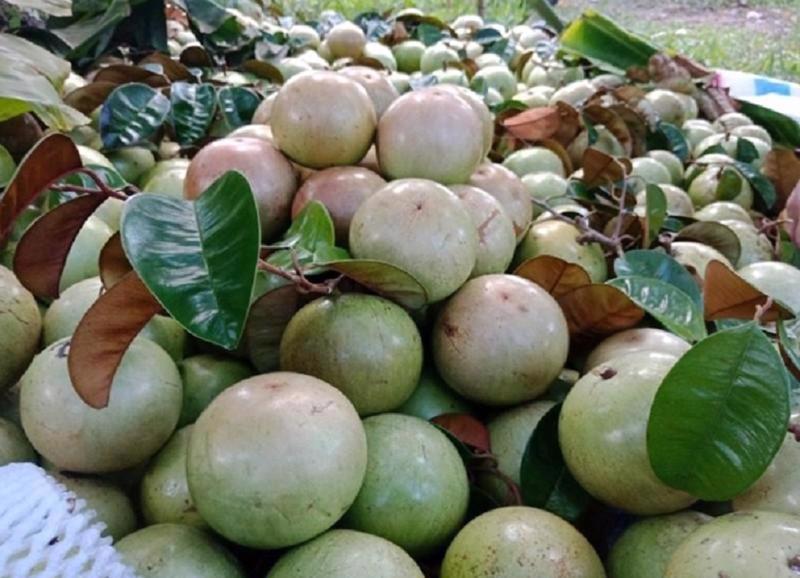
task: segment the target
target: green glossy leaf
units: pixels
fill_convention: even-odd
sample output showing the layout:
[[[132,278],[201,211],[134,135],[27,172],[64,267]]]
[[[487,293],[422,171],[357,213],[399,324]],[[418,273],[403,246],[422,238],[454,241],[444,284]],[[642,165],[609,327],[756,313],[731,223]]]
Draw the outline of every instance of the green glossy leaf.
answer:
[[[420,309],[428,303],[428,296],[423,286],[409,273],[391,264],[376,260],[356,259],[351,259],[322,263],[326,267],[342,274],[380,295],[396,302],[409,309]]]
[[[430,46],[440,41],[445,35],[441,28],[427,22],[423,22],[418,25],[414,31],[414,37],[423,42],[426,46]]]
[[[800,123],[789,117],[771,109],[756,104],[742,100],[739,102],[741,106],[740,112],[748,116],[755,123],[765,128],[770,134],[775,144],[779,144],[791,148],[800,148]]]
[[[229,349],[236,347],[242,334],[250,305],[260,247],[260,229],[257,207],[247,180],[237,172],[229,171],[219,178],[194,202],[155,194],[137,195],[127,200],[122,219],[122,241],[125,252],[132,265],[148,288],[173,318],[197,337]]]
[[[655,131],[647,133],[647,143],[650,150],[657,149],[672,151],[681,161],[686,162],[689,158],[691,153],[688,143],[680,129],[674,125],[663,121],[658,124]]]
[[[557,32],[561,32],[564,28],[564,23],[556,12],[550,0],[526,0],[526,5],[537,12],[547,24]]]
[[[629,277],[619,277],[607,283],[621,290],[634,302],[662,324],[668,330],[689,341],[697,341],[706,337],[706,332],[702,310],[687,294],[668,283],[658,279],[635,276]]]
[[[756,202],[757,206],[767,209],[772,209],[777,201],[777,193],[774,186],[758,169],[747,163],[737,161],[733,164],[749,182],[756,194]]]
[[[649,183],[646,187],[646,225],[648,246],[654,242],[658,236],[661,228],[667,215],[667,203],[665,195],[662,189],[657,185]]]
[[[335,228],[331,217],[326,207],[318,201],[312,201],[306,205],[300,213],[296,216],[291,225],[279,242],[270,246],[271,249],[281,249],[297,247],[302,247],[313,250],[319,245],[335,245]]]
[[[614,271],[618,277],[635,276],[657,279],[672,285],[689,296],[698,307],[702,307],[702,294],[692,275],[675,259],[661,250],[636,250],[626,252],[623,257],[616,259],[614,263]]]
[[[171,119],[175,130],[177,141],[183,145],[189,145],[195,143],[206,134],[213,121],[216,105],[215,91],[213,85],[207,84],[193,84],[185,82],[176,82],[171,85]]]
[[[800,249],[792,241],[786,240],[781,240],[780,247],[780,260],[785,263],[788,263],[800,268]]]
[[[791,363],[796,371],[800,373],[800,337],[797,333],[800,327],[796,322],[791,328],[787,328],[786,323],[782,320],[778,320],[777,325],[779,342],[780,346],[786,357]]]
[[[675,240],[678,241],[691,241],[705,244],[717,250],[733,264],[738,262],[741,252],[741,243],[735,233],[728,227],[720,223],[708,221],[700,221],[688,225],[681,229]]]
[[[93,52],[98,56],[110,42],[115,26],[131,14],[131,5],[129,0],[112,0],[106,8],[96,13],[86,14],[77,20],[69,22],[66,26],[59,27],[51,26],[50,31],[60,40],[70,48],[69,58],[74,59],[86,56]]]
[[[740,194],[744,180],[738,171],[731,167],[724,167],[721,172],[716,190],[716,197],[722,201],[730,201],[734,199]]]
[[[139,83],[129,83],[115,89],[103,105],[100,117],[100,132],[104,147],[108,149],[113,149],[140,144],[156,133],[167,118],[170,110],[170,101],[164,95],[147,85]]]
[[[759,158],[759,153],[751,141],[746,138],[739,138],[737,141],[737,145],[735,157],[738,161],[746,163],[751,163]]]
[[[766,470],[784,440],[790,413],[790,379],[778,353],[759,327],[752,323],[713,334],[684,354],[665,378],[656,395],[649,418],[647,437],[648,453],[653,470],[664,483],[705,500],[720,501],[731,499],[752,485]]]
[[[15,162],[6,148],[0,145],[0,188],[5,187],[11,179],[16,169],[16,164]]]
[[[562,404],[560,403],[550,409],[542,418],[533,432],[524,451],[520,471],[520,488],[524,504],[530,506],[547,510],[573,523],[581,516],[591,501],[591,497],[576,481],[567,468],[560,448],[558,434],[558,424]]]
[[[247,88],[234,86],[220,88],[217,96],[220,109],[226,124],[231,130],[250,123],[257,107],[260,102],[259,97],[251,90]]]

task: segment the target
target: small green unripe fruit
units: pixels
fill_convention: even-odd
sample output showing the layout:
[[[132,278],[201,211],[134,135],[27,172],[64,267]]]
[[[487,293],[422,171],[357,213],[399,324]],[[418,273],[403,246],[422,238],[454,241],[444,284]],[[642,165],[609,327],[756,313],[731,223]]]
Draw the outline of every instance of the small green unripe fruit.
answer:
[[[107,526],[103,534],[111,537],[115,543],[136,530],[138,524],[136,514],[131,500],[122,489],[107,481],[93,477],[83,477],[61,474],[53,474],[57,481],[62,484],[79,498],[85,500],[88,509],[95,511],[96,515],[95,520],[102,522]]]
[[[732,265],[724,255],[715,249],[707,245],[701,243],[686,241],[671,243],[671,249],[672,257],[689,270],[693,275],[697,275],[700,279],[704,279],[707,266],[713,260],[717,260],[732,269]]]
[[[534,577],[583,578],[606,578],[600,559],[588,541],[572,526],[560,518],[543,510],[526,507],[506,507],[492,510],[474,519],[461,530],[448,548],[441,569],[441,578],[474,578],[481,576],[496,578],[530,578]]]
[[[743,125],[735,128],[730,131],[732,135],[741,138],[745,138],[762,141],[771,147],[773,142],[770,134],[764,127],[757,125]]]
[[[42,321],[40,312],[34,297],[18,280],[12,271],[0,265],[0,310],[5,314],[0,314],[0,392],[13,385],[28,366],[37,351],[42,328]]]
[[[138,184],[139,180],[144,174],[155,166],[155,157],[151,151],[143,147],[130,147],[117,150],[109,154],[109,159],[113,164],[115,168],[126,181],[133,184]]]
[[[582,244],[577,241],[581,233],[576,227],[565,222],[551,219],[535,223],[529,230],[518,247],[514,260],[515,267],[529,259],[542,255],[550,255],[578,265],[588,273],[591,280],[596,283],[602,283],[607,278],[607,269],[606,262],[602,247],[596,243]]]
[[[677,336],[665,330],[653,328],[633,328],[615,334],[601,341],[592,351],[587,358],[584,367],[584,372],[587,372],[602,364],[609,362],[617,357],[631,353],[652,351],[651,352],[667,354],[679,357],[691,347],[689,343]]]
[[[466,398],[488,405],[510,405],[534,399],[543,393],[560,372],[566,360],[569,339],[566,321],[555,300],[535,283],[510,275],[486,275],[469,281],[443,307],[433,329],[432,344],[434,360],[441,376],[450,386]]]
[[[512,100],[523,103],[529,108],[538,108],[548,106],[549,102],[555,91],[552,87],[544,86],[537,86],[529,88],[514,95]]]
[[[694,207],[691,197],[682,189],[676,186],[667,184],[658,184],[664,194],[667,204],[667,215],[691,217],[694,215]],[[637,194],[637,207],[646,208],[647,201],[646,190],[643,190]]]
[[[469,277],[475,265],[478,245],[478,233],[468,211],[455,194],[439,184],[423,179],[402,179],[390,183],[365,200],[356,212],[351,222],[349,244],[353,255],[358,258],[383,260],[403,269],[415,276],[426,290],[429,302],[439,301],[456,291]]]
[[[145,528],[129,535],[115,545],[123,560],[140,578],[245,578],[245,574],[236,560],[226,549],[203,531],[188,526],[175,524],[160,524]]]
[[[466,470],[457,450],[443,433],[430,424],[418,418],[397,414],[384,414],[364,420],[368,451],[367,470],[363,485],[355,501],[343,520],[347,527],[383,537],[398,545],[414,556],[425,556],[447,541],[458,529],[466,514],[469,498],[469,485]]]
[[[509,69],[507,65],[503,62],[502,64],[486,66],[479,69],[472,79],[471,84],[472,88],[475,89],[482,84],[495,89],[507,100],[511,98],[517,91],[517,83],[513,73]]]
[[[671,184],[680,186],[683,181],[684,175],[684,167],[682,161],[672,152],[664,150],[652,150],[647,153],[647,156],[657,161],[667,169],[671,178]]]
[[[551,173],[562,177],[566,176],[563,164],[559,156],[546,147],[531,147],[531,148],[523,149],[516,151],[510,155],[504,160],[503,165],[511,170],[520,177],[535,173]]]
[[[640,515],[649,515],[675,512],[691,505],[696,500],[692,496],[666,486],[655,475],[649,461],[646,444],[647,422],[653,400],[663,379],[677,360],[674,356],[651,352],[639,352],[618,357],[596,367],[582,377],[572,388],[565,399],[559,422],[559,440],[566,464],[579,483],[592,495],[606,504]]]
[[[450,413],[470,413],[472,409],[468,402],[462,398],[451,389],[445,383],[432,368],[423,368],[418,384],[411,397],[395,411],[400,413],[417,417],[427,421],[437,416]]]
[[[0,417],[0,467],[4,466],[11,463],[26,462],[36,463],[37,458],[36,453],[24,434],[20,427],[10,420]]]
[[[275,65],[280,72],[284,81],[288,81],[292,77],[304,72],[308,72],[312,70],[312,68],[308,62],[302,59],[294,57],[287,57],[277,61]]]
[[[333,59],[346,58],[356,58],[361,55],[367,41],[366,37],[362,29],[354,23],[345,21],[334,26],[328,33],[325,38],[326,45]]]
[[[555,91],[550,100],[550,105],[553,106],[558,102],[562,102],[574,107],[577,107],[581,105],[598,91],[592,82],[587,80],[577,80],[566,85]]]
[[[757,262],[744,267],[738,271],[739,275],[762,292],[790,308],[796,314],[800,314],[800,292],[798,288],[800,284],[800,270],[789,264],[778,262]]]
[[[492,66],[504,65],[505,61],[499,55],[492,53],[487,52],[479,55],[475,60],[475,62],[479,69],[480,69]]]
[[[401,307],[383,298],[371,295],[351,293],[317,299],[300,309],[289,322],[282,336],[280,349],[281,369],[315,376],[339,389],[353,404],[361,416],[394,410],[410,397],[419,379],[423,359],[422,340],[412,319]]]
[[[423,574],[412,558],[402,549],[389,541],[376,536],[350,530],[336,529],[328,532],[311,541],[292,550],[282,557],[269,573],[267,578],[293,578],[318,576],[328,578],[423,578]]]
[[[294,77],[282,86],[273,104],[270,121],[275,141],[282,152],[296,162],[306,167],[317,169],[342,165],[355,165],[365,154],[372,143],[377,121],[376,113],[368,93],[360,84],[338,73],[327,71],[312,71]]]
[[[114,232],[118,232],[120,228],[122,211],[124,207],[124,201],[116,198],[109,198],[96,209],[93,215],[102,221]]]
[[[572,201],[567,195],[568,180],[553,173],[535,173],[526,175],[521,179],[528,191],[532,199],[546,203],[551,206],[555,206],[561,204]],[[534,216],[539,216],[545,211],[534,204]]]
[[[737,220],[752,225],[753,221],[748,212],[742,206],[732,202],[726,201],[718,201],[707,205],[701,209],[695,212],[694,216],[697,220],[704,221],[712,221],[719,222],[723,220]]]
[[[176,198],[183,198],[184,183],[190,162],[188,159],[176,158],[167,160],[160,161],[149,171],[141,177],[140,186],[142,192],[158,193],[167,195]]]
[[[61,276],[59,284],[60,291],[63,291],[79,281],[100,275],[98,262],[100,253],[105,244],[113,234],[112,229],[96,216],[90,216],[80,230],[68,254]]]
[[[695,511],[687,511],[680,513],[644,519],[630,526],[614,545],[609,555],[608,564],[609,578],[663,578],[668,563],[674,552],[687,537],[704,524],[713,519],[709,516]]]
[[[729,132],[738,127],[753,125],[753,121],[747,116],[741,113],[732,112],[724,114],[714,121],[713,128],[719,132]]]
[[[189,488],[200,514],[214,530],[233,542],[259,549],[280,548],[304,542],[329,529],[349,508],[360,489],[366,469],[367,449],[364,429],[352,404],[335,388],[314,377],[285,372],[257,375],[227,389],[214,400],[195,423],[190,439],[187,466]]]
[[[469,178],[469,184],[485,191],[497,199],[513,222],[516,236],[519,241],[527,230],[533,217],[533,205],[530,199],[527,189],[519,177],[503,165],[488,162],[480,165],[474,173]]]
[[[183,402],[178,427],[195,422],[204,409],[223,391],[229,387],[251,376],[253,372],[251,368],[244,363],[234,359],[210,354],[203,354],[184,359],[179,366],[183,383]]]
[[[693,532],[677,549],[670,560],[663,578],[753,578],[757,577],[784,578],[797,578],[800,555],[800,516],[756,511],[752,512],[738,512],[717,518]]]
[[[728,227],[736,236],[739,240],[741,248],[741,252],[738,261],[734,264],[737,269],[757,262],[768,261],[772,259],[772,247],[769,239],[752,225],[739,220],[723,220],[719,223]]]
[[[661,89],[657,89],[650,92],[645,96],[645,100],[652,106],[659,119],[663,121],[680,127],[688,118],[687,111],[682,100],[672,91]]]
[[[397,71],[397,62],[392,52],[391,48],[379,42],[369,42],[364,46],[363,53],[363,57],[375,60],[381,63],[386,71]]]
[[[647,184],[670,184],[672,181],[672,176],[665,166],[653,158],[649,157],[641,157],[632,159],[631,183],[635,192],[643,191]]]
[[[709,122],[704,120],[689,120],[680,127],[690,147],[690,150],[693,150],[705,139],[716,134],[716,132]]]
[[[154,454],[170,436],[177,423],[182,398],[180,374],[175,364],[164,350],[149,340],[138,338],[128,348],[114,377],[108,407],[98,410],[86,405],[75,392],[68,373],[69,337],[52,344],[36,357],[21,380],[20,409],[24,430],[36,450],[61,470],[85,473],[97,473],[117,471],[137,465]]]
[[[317,48],[320,42],[320,37],[316,29],[310,26],[302,24],[295,24],[290,27],[288,31],[288,36],[294,45],[303,46],[309,46],[313,48]]]
[[[482,123],[483,127],[483,142],[484,144],[482,157],[486,156],[492,148],[494,138],[495,122],[494,117],[484,101],[476,94],[472,91],[462,86],[457,86],[449,84],[444,84],[437,87],[440,90],[448,91],[457,95],[464,99],[478,116]]]
[[[427,47],[421,42],[416,40],[407,40],[393,46],[392,51],[396,60],[398,70],[405,73],[411,73],[420,70],[421,59]]]
[[[442,43],[437,43],[426,48],[420,58],[419,70],[424,74],[429,74],[437,70],[445,68],[449,64],[459,63],[460,59],[456,51]]]
[[[589,147],[589,135],[587,130],[583,130],[570,144],[567,149],[571,161],[575,167],[580,167],[583,163],[583,156],[588,148],[598,150],[608,155],[618,157],[622,157],[626,156],[626,151],[617,138],[605,127],[598,124],[595,128],[597,132],[597,140]]]

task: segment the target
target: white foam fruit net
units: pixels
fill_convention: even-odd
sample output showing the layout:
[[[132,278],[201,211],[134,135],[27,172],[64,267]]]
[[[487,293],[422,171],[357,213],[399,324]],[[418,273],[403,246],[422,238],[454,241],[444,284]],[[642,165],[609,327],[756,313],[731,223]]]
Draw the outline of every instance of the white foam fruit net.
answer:
[[[123,564],[119,555],[111,544],[111,538],[102,534],[106,525],[94,520],[95,512],[86,508],[85,500],[79,499],[36,465],[28,463],[19,463],[0,467],[0,578],[136,578],[135,574]]]

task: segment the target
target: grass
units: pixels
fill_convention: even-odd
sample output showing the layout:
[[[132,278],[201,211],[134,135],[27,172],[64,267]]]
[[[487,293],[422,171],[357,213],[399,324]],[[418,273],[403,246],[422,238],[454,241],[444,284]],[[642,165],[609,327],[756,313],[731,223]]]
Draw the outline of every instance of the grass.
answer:
[[[686,54],[711,66],[755,73],[800,82],[800,0],[749,0],[746,7],[740,7],[738,0],[560,0],[557,10],[564,20],[576,17],[584,9],[591,8],[602,12],[666,49]],[[333,9],[351,17],[368,10],[386,11],[415,6],[449,21],[462,13],[475,13],[477,0],[286,0],[286,6],[310,16],[326,9]],[[508,24],[523,22],[532,16],[523,1],[485,0],[486,18]],[[748,11],[758,11],[762,19],[747,19]]]

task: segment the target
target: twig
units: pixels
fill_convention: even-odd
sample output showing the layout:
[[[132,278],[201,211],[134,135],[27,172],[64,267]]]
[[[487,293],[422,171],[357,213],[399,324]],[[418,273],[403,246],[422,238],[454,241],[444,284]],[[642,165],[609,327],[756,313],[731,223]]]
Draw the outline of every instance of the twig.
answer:
[[[127,187],[117,190],[110,188],[97,174],[94,170],[86,167],[82,167],[73,172],[84,174],[94,182],[98,189],[97,191],[90,191],[96,194],[99,192],[109,197],[117,198],[122,200],[126,200],[128,195],[123,192]]]
[[[763,317],[772,306],[774,302],[772,297],[767,297],[766,301],[761,305],[756,305],[754,317],[754,321],[760,326]]]
[[[773,220],[766,218],[764,218],[757,230],[758,234],[765,234],[770,243],[773,260],[779,261],[781,253],[781,240],[780,227],[788,223],[793,223],[794,219],[781,219]]]
[[[788,432],[794,435],[796,441],[800,443],[800,423],[792,423],[794,424],[790,424],[788,428]]]
[[[258,268],[287,280],[294,284],[301,293],[310,294],[331,295],[343,277],[341,276],[318,283],[312,282],[303,274],[301,266],[297,260],[296,255],[292,252],[293,263],[295,271],[293,272],[289,271],[263,260],[259,260]]]

